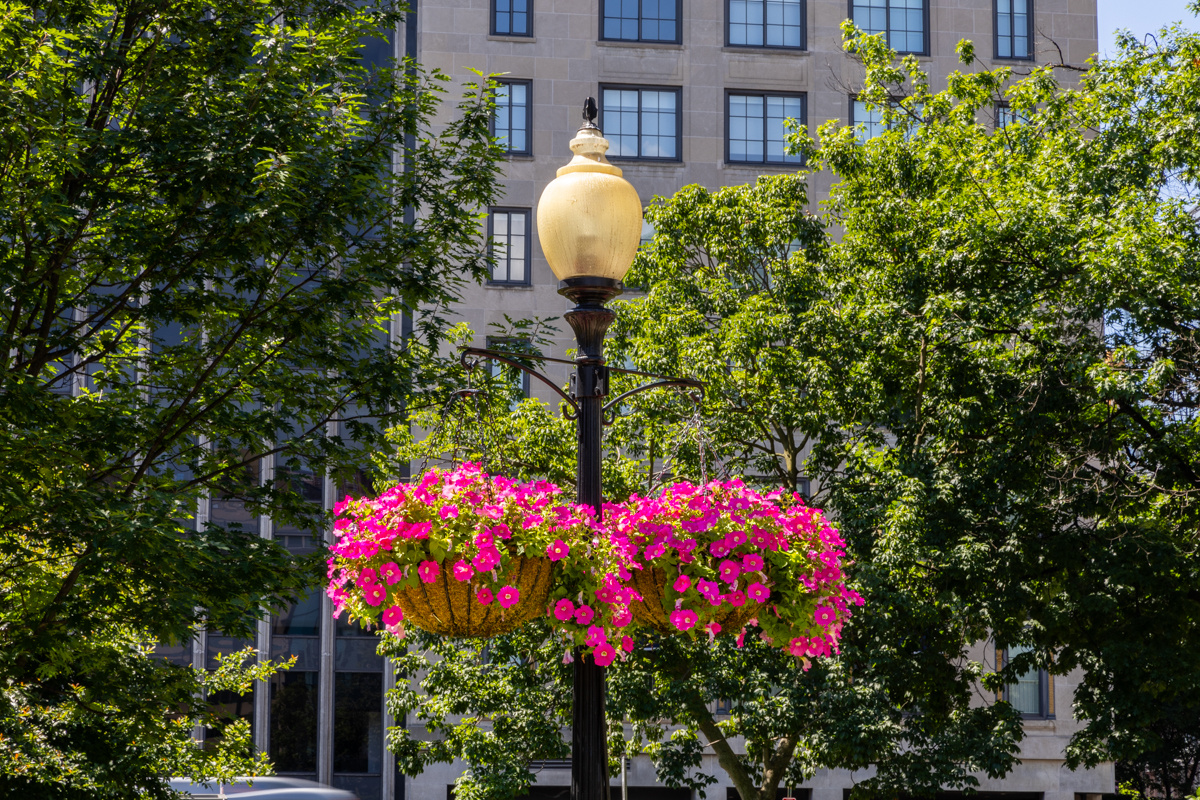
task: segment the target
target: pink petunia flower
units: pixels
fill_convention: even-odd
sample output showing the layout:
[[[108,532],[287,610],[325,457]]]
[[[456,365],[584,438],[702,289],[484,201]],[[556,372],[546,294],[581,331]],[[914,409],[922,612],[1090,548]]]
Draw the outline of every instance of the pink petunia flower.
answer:
[[[418,568],[418,574],[421,580],[425,583],[433,583],[437,581],[440,571],[440,567],[437,561],[427,560],[421,562]]]
[[[507,609],[519,602],[520,596],[519,590],[511,586],[503,586],[496,595],[498,601],[503,608]]]
[[[376,569],[369,567],[363,569],[356,582],[359,587],[363,587],[375,583],[377,580],[378,573]]]
[[[689,589],[692,583],[691,578],[685,574],[680,574],[675,581],[672,588],[677,592],[683,593]]]
[[[510,539],[512,534],[507,524],[502,523],[492,527],[491,532],[493,535],[505,540]]]
[[[587,635],[585,639],[586,646],[595,647],[602,643],[607,643],[607,636],[603,626],[593,625],[588,628]]]
[[[398,606],[392,606],[383,612],[382,618],[383,622],[386,626],[393,626],[403,621],[404,617],[403,610]]]
[[[465,560],[461,559],[454,564],[452,573],[455,579],[459,581],[468,581],[475,575],[475,570]]]
[[[557,539],[547,547],[547,556],[550,561],[559,561],[568,555],[570,548],[561,539]]]
[[[622,649],[629,653],[633,652],[634,644],[634,640],[630,636],[626,635],[622,637],[621,645]]]
[[[670,614],[670,621],[679,631],[686,631],[694,627],[698,620],[698,616],[694,611],[683,609],[678,609]]]
[[[368,584],[364,589],[364,598],[367,603],[372,606],[379,606],[386,599],[387,593],[386,589],[382,585],[376,584]]]
[[[554,616],[560,621],[566,622],[573,617],[575,612],[575,605],[570,599],[564,598],[558,601],[554,607]]]
[[[627,608],[623,608],[612,615],[612,626],[620,628],[630,625],[633,619],[631,611]]]
[[[739,590],[727,594],[722,597],[724,601],[735,607],[740,607],[744,605],[746,600],[745,594]]]
[[[482,587],[477,591],[476,596],[477,601],[482,605],[488,605],[493,601],[494,597],[493,593],[488,587]]]
[[[752,601],[761,603],[766,601],[770,596],[770,592],[768,588],[760,582],[754,582],[747,587],[746,594]]]
[[[757,554],[748,554],[743,557],[743,570],[746,572],[761,572],[765,566],[762,557]]]
[[[490,547],[494,544],[494,538],[492,532],[485,529],[477,533],[475,537],[475,545],[480,549]]]
[[[836,610],[832,606],[823,605],[817,607],[814,613],[814,617],[816,624],[823,627],[827,627],[835,622],[837,618]]]
[[[385,579],[388,585],[393,585],[402,578],[402,572],[399,566],[394,562],[387,562],[380,567],[380,576]]]
[[[738,576],[741,570],[739,566],[735,561],[727,559],[721,562],[718,570],[721,580],[732,586],[736,586]]]
[[[606,667],[610,665],[614,659],[617,651],[606,642],[595,647],[592,653],[593,661],[597,666]]]
[[[575,621],[582,625],[586,625],[591,622],[595,615],[594,609],[587,605],[580,605],[575,612]]]
[[[442,520],[447,520],[459,517],[459,508],[455,505],[447,505],[440,508],[438,512]]]
[[[744,648],[745,636],[746,633],[745,628],[742,628],[737,637],[736,642],[736,646],[739,648]]]
[[[697,588],[700,594],[712,602],[715,598],[719,602],[720,591],[719,586],[716,582],[702,579],[697,582]]]
[[[491,570],[499,564],[501,560],[501,556],[498,550],[494,547],[481,549],[472,560],[473,567],[480,572],[487,572]]]

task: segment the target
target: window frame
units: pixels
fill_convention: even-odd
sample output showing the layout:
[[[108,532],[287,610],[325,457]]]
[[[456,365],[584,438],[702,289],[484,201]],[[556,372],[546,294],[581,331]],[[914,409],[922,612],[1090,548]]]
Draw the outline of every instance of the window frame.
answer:
[[[808,13],[808,0],[798,0],[800,7],[801,24],[799,45],[772,45],[766,44],[766,25],[764,13],[764,44],[759,45],[732,43],[730,35],[731,15],[730,8],[731,0],[724,0],[725,27],[725,46],[729,47],[790,52],[807,51]],[[765,13],[765,4],[769,0],[763,0]]]
[[[1023,720],[1055,720],[1054,695],[1052,678],[1046,669],[1038,667],[1039,713],[1018,712]],[[1008,654],[1009,648],[997,646],[996,651],[996,661],[998,670],[1007,667],[1009,662]],[[999,693],[998,699],[1011,703],[1010,694],[1010,685],[1006,683]]]
[[[1028,62],[1036,62],[1034,43],[1035,0],[1027,0],[1027,10],[1026,14],[1028,21],[1026,37],[1028,56],[999,56],[999,44],[1000,38],[998,21],[999,17],[998,0],[993,0],[993,60]],[[1016,39],[1015,34],[1009,37],[1014,43]]]
[[[931,18],[930,8],[932,0],[921,0],[922,4],[923,34],[923,50],[919,51],[896,50],[897,55],[914,55],[927,57],[931,55],[931,34],[930,30]],[[887,42],[891,48],[890,33],[890,17],[891,5],[894,0],[885,0],[888,17],[889,28],[884,31]],[[855,0],[847,0],[847,16],[853,22]]]
[[[498,32],[496,24],[498,12],[497,5],[497,0],[490,0],[489,5],[489,35],[494,36],[501,36],[534,39],[534,6],[535,0],[526,0],[527,3],[528,33]],[[512,11],[509,12],[511,18]]]
[[[629,84],[623,83],[598,83],[598,124],[602,131],[605,127],[604,90],[637,90],[639,95],[638,106],[638,156],[620,156],[609,153],[606,158],[619,162],[630,163],[638,163],[683,164],[682,147],[683,143],[682,132],[683,108],[682,99],[682,86]],[[642,140],[642,91],[672,91],[676,94],[675,128],[676,156],[672,158],[657,157],[640,155]]]
[[[602,0],[599,4],[598,31],[598,41],[637,44],[641,43],[660,44],[682,44],[683,6],[683,0],[675,0],[675,39],[646,39],[642,37],[643,16],[642,12],[644,0],[638,0],[638,39],[613,38],[605,37],[604,32],[606,16],[605,12],[608,2],[617,2],[621,0]]]
[[[532,134],[533,130],[532,119],[533,99],[531,79],[507,78],[495,81],[499,85],[509,86],[516,85],[522,85],[526,87],[525,118],[525,147],[522,151],[508,148],[505,151],[506,156],[532,156]],[[495,122],[496,118],[494,112],[489,122],[489,129],[491,136],[496,137]],[[511,121],[511,93],[509,95],[510,123]]]
[[[496,212],[510,214],[519,213],[525,215],[526,221],[526,231],[524,247],[524,257],[526,266],[524,279],[518,281],[508,280],[495,280],[494,273],[489,274],[486,285],[500,287],[532,286],[531,279],[532,266],[531,257],[532,231],[531,227],[532,215],[532,209],[526,207],[504,206],[489,206],[487,217],[487,236],[490,249],[494,235],[494,220]],[[509,266],[512,261],[506,257]],[[511,274],[511,266],[507,272]]]
[[[724,160],[726,166],[743,166],[803,167],[805,163],[803,157],[796,162],[766,160],[766,124],[764,103],[764,135],[763,146],[764,160],[760,161],[741,160],[733,161],[730,157],[730,101],[732,96],[760,97],[764,99],[771,97],[788,98],[799,98],[802,102],[802,117],[800,123],[807,126],[808,105],[806,92],[771,91],[758,90],[725,89],[724,121]]]

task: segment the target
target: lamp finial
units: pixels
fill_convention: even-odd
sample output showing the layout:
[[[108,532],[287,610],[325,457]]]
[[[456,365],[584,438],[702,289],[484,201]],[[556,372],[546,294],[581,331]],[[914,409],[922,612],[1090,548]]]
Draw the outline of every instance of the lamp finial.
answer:
[[[596,101],[592,96],[588,96],[584,103],[582,116],[585,122],[581,129],[592,129],[599,130],[595,122],[598,112]]]

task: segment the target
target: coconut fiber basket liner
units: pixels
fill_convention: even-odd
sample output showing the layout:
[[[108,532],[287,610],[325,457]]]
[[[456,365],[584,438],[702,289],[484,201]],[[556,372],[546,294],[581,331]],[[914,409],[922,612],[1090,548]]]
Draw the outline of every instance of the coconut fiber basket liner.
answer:
[[[669,620],[670,611],[663,607],[667,584],[666,574],[661,569],[653,567],[634,571],[632,586],[644,599],[631,603],[630,610],[635,621],[641,625],[667,635],[676,635],[680,632]],[[761,609],[761,604],[749,602],[740,607],[722,606],[714,608],[716,615],[710,618],[701,615],[702,622],[717,622],[721,627],[720,635],[735,633],[741,630],[749,620],[757,617]]]
[[[505,610],[496,599],[486,605],[480,604],[474,595],[482,585],[478,580],[462,581],[454,579],[447,570],[442,570],[435,583],[421,583],[393,595],[395,602],[404,612],[405,620],[426,631],[449,638],[487,638],[508,632],[545,613],[552,580],[552,562],[545,558],[515,557],[511,563],[504,582],[520,590],[519,602]]]

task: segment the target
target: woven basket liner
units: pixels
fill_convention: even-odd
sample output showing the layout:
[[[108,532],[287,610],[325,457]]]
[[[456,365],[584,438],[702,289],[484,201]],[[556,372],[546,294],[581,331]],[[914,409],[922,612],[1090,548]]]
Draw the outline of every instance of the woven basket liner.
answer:
[[[681,633],[669,620],[670,611],[665,606],[667,580],[664,571],[656,567],[634,570],[632,586],[645,599],[631,603],[630,610],[636,622],[664,634],[675,635]],[[748,602],[739,608],[724,604],[718,607],[710,607],[717,613],[712,617],[706,617],[704,610],[698,611],[701,621],[697,628],[709,621],[716,622],[721,625],[720,635],[731,634],[739,631],[752,619],[757,617],[761,609],[761,603]]]
[[[551,585],[552,562],[545,558],[529,558],[518,556],[512,560],[504,582],[517,588],[520,594],[518,603],[505,610],[496,599],[484,606],[475,599],[475,594],[483,584],[478,580],[458,581],[444,568],[435,583],[418,582],[414,587],[394,594],[394,601],[404,612],[405,620],[431,633],[452,638],[487,638],[506,633],[545,613]]]

